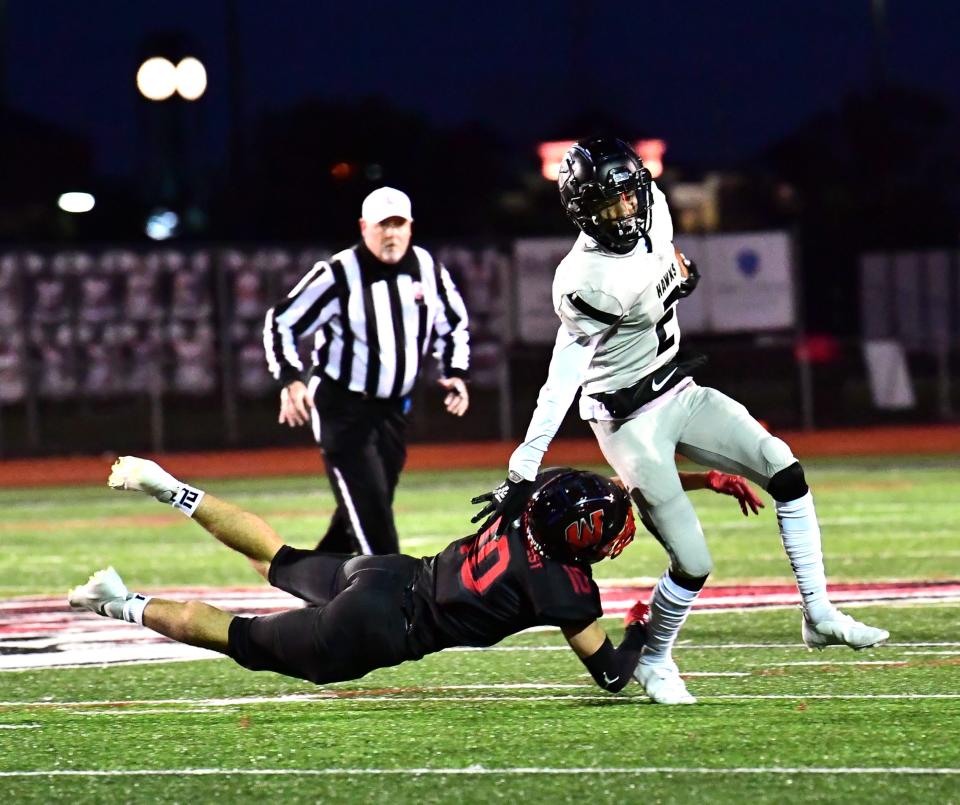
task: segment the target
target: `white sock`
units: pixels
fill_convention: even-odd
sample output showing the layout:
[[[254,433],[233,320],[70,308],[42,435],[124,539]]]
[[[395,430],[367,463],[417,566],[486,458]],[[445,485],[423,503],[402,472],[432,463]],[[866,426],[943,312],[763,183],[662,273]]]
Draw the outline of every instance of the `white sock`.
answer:
[[[113,599],[105,603],[103,609],[105,614],[109,617],[137,624],[143,626],[143,611],[152,597],[134,593],[129,593],[126,597]]]
[[[821,536],[814,505],[812,494],[809,490],[805,496],[793,501],[776,503],[776,511],[783,545],[792,566],[808,620],[815,623],[828,617],[835,611],[828,597],[821,544]]]
[[[641,652],[641,662],[649,664],[659,664],[671,660],[671,650],[681,627],[699,593],[682,587],[672,580],[665,572],[655,587],[650,602],[650,617],[647,629],[647,641]]]
[[[170,503],[175,508],[192,518],[200,504],[206,492],[184,483],[180,482]]]
[[[125,621],[142,626],[144,609],[152,597],[137,593],[129,595],[123,602],[121,617]]]

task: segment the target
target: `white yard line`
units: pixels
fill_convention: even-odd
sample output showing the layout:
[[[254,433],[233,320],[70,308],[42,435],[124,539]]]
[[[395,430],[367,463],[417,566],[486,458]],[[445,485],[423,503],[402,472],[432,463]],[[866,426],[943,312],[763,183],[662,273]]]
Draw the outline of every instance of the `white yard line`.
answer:
[[[394,694],[377,691],[366,694],[361,690],[332,690],[319,694],[301,694],[271,697],[263,696],[211,699],[162,699],[140,700],[64,701],[0,701],[0,708],[19,708],[68,709],[79,712],[78,708],[109,708],[97,710],[97,714],[125,712],[129,706],[160,707],[167,705],[183,705],[205,708],[219,708],[266,704],[314,704],[347,703],[375,704],[393,702],[442,702],[455,703],[494,702],[613,701],[619,698],[625,701],[647,702],[640,692],[620,698],[612,694],[591,694],[517,695],[493,696],[433,695],[447,689],[442,687],[424,688],[424,695],[418,694],[415,688],[400,689]],[[939,693],[931,694],[909,693],[885,694],[813,694],[801,692],[773,694],[729,694],[699,695],[700,700],[960,700],[960,693]],[[571,686],[543,685],[544,690],[565,689]],[[590,685],[574,686],[589,689]]]
[[[299,769],[293,768],[269,769],[227,769],[205,768],[181,769],[103,769],[81,770],[65,769],[10,771],[0,771],[0,777],[148,777],[179,776],[293,776],[316,777],[341,776],[443,776],[612,775],[690,774],[695,775],[932,775],[939,776],[960,774],[960,768],[946,767],[690,767],[593,767],[579,768],[517,767],[491,768],[475,765],[458,768],[356,768]]]
[[[911,693],[889,694],[813,694],[799,693],[797,694],[734,694],[698,695],[699,700],[793,700],[797,699],[806,700],[947,700],[960,699],[960,693],[948,693],[926,694]]]
[[[717,644],[699,644],[686,641],[681,641],[676,648],[681,651],[759,649],[763,650],[776,649],[797,649],[802,647],[801,641],[787,643],[739,643]],[[490,647],[456,647],[444,649],[443,653],[456,652],[522,652],[526,651],[565,652],[570,650],[567,645],[544,646],[522,646],[499,645]],[[918,642],[914,643],[885,643],[883,648],[921,648],[960,647],[960,642]]]
[[[801,661],[766,663],[753,663],[747,664],[751,667],[762,668],[773,668],[799,666],[905,666],[911,664],[907,661],[897,660],[882,661],[884,660],[869,661],[861,660],[839,661],[825,660]]]
[[[42,728],[40,724],[0,724],[0,730],[34,729]]]
[[[688,641],[680,641],[677,646],[678,649],[700,650],[749,649],[798,649],[801,645],[800,640],[789,643],[736,643],[714,644],[699,644]],[[884,648],[925,648],[960,647],[960,642],[945,641],[943,642],[888,642],[883,645]]]

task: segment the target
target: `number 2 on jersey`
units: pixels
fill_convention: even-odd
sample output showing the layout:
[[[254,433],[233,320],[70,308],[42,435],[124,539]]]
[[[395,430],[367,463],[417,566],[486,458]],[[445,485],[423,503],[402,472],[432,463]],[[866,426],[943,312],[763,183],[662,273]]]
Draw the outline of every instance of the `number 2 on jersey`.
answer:
[[[461,546],[460,551],[466,555],[460,573],[465,588],[479,595],[483,594],[507,568],[510,560],[509,543],[505,536],[500,540],[497,530],[500,523],[499,518],[489,528],[466,545]]]
[[[663,301],[665,313],[657,323],[655,329],[658,342],[657,356],[661,355],[676,344],[680,336],[679,325],[676,315],[676,304],[680,297],[680,289],[679,285],[673,288]]]
[[[676,344],[680,333],[679,328],[679,324],[676,315],[676,304],[675,304],[667,310],[664,315],[656,324],[656,332],[658,343],[657,356],[661,355]]]

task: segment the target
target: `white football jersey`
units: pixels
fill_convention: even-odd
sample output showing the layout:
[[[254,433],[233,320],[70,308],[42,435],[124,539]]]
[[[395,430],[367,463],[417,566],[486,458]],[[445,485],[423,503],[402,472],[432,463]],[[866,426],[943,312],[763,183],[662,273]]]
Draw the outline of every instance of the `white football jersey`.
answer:
[[[605,407],[588,395],[628,387],[670,361],[678,352],[680,335],[676,311],[681,276],[674,252],[672,220],[664,195],[654,183],[649,242],[643,239],[630,254],[618,255],[602,249],[593,239],[582,233],[556,270],[552,291],[554,307],[561,321],[546,382],[542,388],[524,440],[511,457],[510,471],[531,480],[577,391],[581,387],[580,415],[585,419],[610,419]]]
[[[601,335],[582,382],[583,394],[617,390],[631,385],[670,361],[677,354],[680,338],[676,309],[681,276],[674,253],[672,220],[663,193],[654,185],[650,244],[643,241],[629,254],[617,255],[602,249],[588,236],[581,234],[571,251],[558,266],[553,285],[553,305],[561,321],[561,329],[580,339]]]

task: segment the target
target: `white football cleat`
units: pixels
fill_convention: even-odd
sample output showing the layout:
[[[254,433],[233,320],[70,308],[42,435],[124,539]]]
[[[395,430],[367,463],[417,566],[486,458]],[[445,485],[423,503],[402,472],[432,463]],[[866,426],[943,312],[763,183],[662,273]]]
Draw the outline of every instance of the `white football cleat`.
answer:
[[[802,639],[807,648],[820,650],[830,645],[844,645],[857,650],[878,646],[887,641],[889,637],[888,631],[863,624],[852,617],[835,609],[833,615],[829,618],[812,624],[804,613],[802,620]]]
[[[110,616],[106,609],[107,604],[114,601],[124,602],[130,595],[128,589],[116,570],[112,566],[93,573],[85,584],[76,587],[69,591],[67,601],[71,607],[87,609],[102,616]]]
[[[167,472],[156,462],[132,456],[122,456],[113,464],[107,486],[120,490],[140,491],[152,496],[161,502],[170,503],[182,485],[179,481]]]
[[[634,672],[634,678],[644,689],[649,698],[655,703],[668,705],[689,704],[695,704],[697,700],[687,689],[675,662],[671,660],[664,663],[653,664],[639,663]]]

